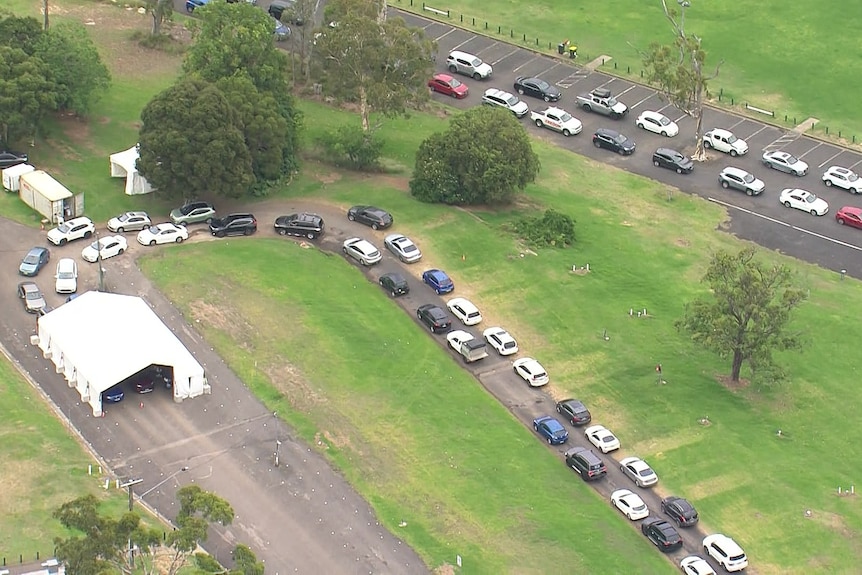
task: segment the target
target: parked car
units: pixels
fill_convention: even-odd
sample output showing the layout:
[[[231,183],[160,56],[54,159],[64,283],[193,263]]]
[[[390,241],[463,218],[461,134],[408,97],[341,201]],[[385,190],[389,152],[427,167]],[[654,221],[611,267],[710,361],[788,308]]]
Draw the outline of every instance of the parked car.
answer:
[[[673,552],[681,548],[683,544],[680,536],[676,529],[669,523],[663,519],[655,517],[647,517],[641,524],[642,533],[661,551],[665,553]]]
[[[559,445],[565,443],[568,439],[569,433],[558,420],[550,416],[542,416],[533,420],[533,426],[537,433],[547,441],[551,445]]]
[[[516,79],[514,83],[514,89],[520,95],[525,95],[541,99],[547,102],[558,102],[561,98],[561,91],[546,81],[536,77],[527,77],[521,76]]]
[[[726,153],[734,157],[746,154],[749,148],[747,143],[743,140],[737,137],[731,132],[727,130],[718,128],[714,128],[703,135],[703,146],[707,149],[712,148],[724,153]]]
[[[268,6],[268,13],[277,20],[284,21],[300,26],[304,25],[304,21],[301,16],[297,13],[296,6],[296,2],[292,0],[275,0]]]
[[[858,194],[862,193],[862,181],[857,174],[850,169],[838,166],[831,166],[823,173],[822,180],[827,187],[835,186],[849,191],[854,194]]]
[[[651,111],[645,111],[640,114],[636,121],[636,125],[640,128],[667,137],[674,137],[680,132],[677,124],[659,112]]]
[[[27,154],[6,150],[2,150],[0,153],[0,169],[3,169],[28,162],[29,158]]]
[[[63,258],[58,261],[55,277],[55,293],[66,294],[76,293],[77,289],[77,280],[78,274],[77,265],[74,259],[68,258]]]
[[[372,244],[368,241],[360,238],[355,237],[344,240],[343,247],[343,252],[348,256],[359,262],[364,266],[369,266],[380,262],[382,258],[380,251]]]
[[[587,428],[584,433],[587,440],[604,453],[620,449],[620,442],[610,430],[600,425],[595,425]]]
[[[131,211],[122,214],[109,220],[107,226],[110,231],[117,233],[123,233],[126,231],[139,231],[148,227],[153,224],[146,212],[138,211]]]
[[[531,111],[531,120],[540,128],[544,127],[561,133],[567,137],[581,133],[583,127],[580,121],[564,110],[554,107],[550,107],[542,111]]]
[[[827,202],[808,191],[796,188],[783,189],[779,196],[779,202],[788,208],[793,208],[808,212],[817,216],[824,216],[829,210]]]
[[[693,505],[685,499],[677,496],[670,496],[661,500],[661,511],[670,517],[680,527],[688,527],[696,525],[699,521],[699,517],[697,512]]]
[[[48,240],[55,245],[62,246],[71,241],[79,239],[87,239],[95,233],[95,226],[89,218],[85,217],[78,217],[67,221],[48,231],[47,236]]]
[[[120,235],[100,237],[98,240],[93,242],[82,250],[81,256],[86,262],[94,263],[100,259],[104,260],[122,254],[127,250],[128,246],[126,238]]]
[[[451,320],[443,309],[436,305],[432,304],[424,304],[417,309],[417,317],[422,323],[426,325],[432,333],[439,333],[448,331],[451,327]]]
[[[476,80],[489,78],[492,74],[493,70],[491,66],[472,54],[456,50],[449,53],[446,63],[448,69],[450,73],[456,73],[469,76]]]
[[[628,457],[620,460],[620,470],[631,479],[635,482],[638,487],[646,487],[654,485],[658,482],[658,476],[645,461],[637,457]]]
[[[611,504],[624,514],[629,520],[634,521],[643,519],[649,516],[649,510],[647,506],[640,496],[627,489],[619,489],[612,492],[610,498]]]
[[[215,216],[215,209],[213,205],[208,202],[200,201],[193,201],[185,204],[181,207],[171,211],[170,216],[172,223],[179,225],[186,225],[196,223],[209,223]]]
[[[133,384],[136,392],[140,394],[144,394],[153,392],[155,388],[155,383],[153,375],[148,371],[141,374],[136,377]]]
[[[546,385],[549,381],[549,377],[546,371],[537,360],[528,357],[516,360],[513,364],[513,369],[516,374],[532,387],[538,387]]]
[[[716,573],[706,560],[698,556],[694,555],[685,558],[680,562],[680,566],[684,574],[689,575],[716,575]]]
[[[149,246],[153,246],[157,244],[176,243],[181,243],[189,237],[189,233],[185,226],[169,223],[163,223],[154,225],[139,232],[137,236],[137,241],[142,245]]]
[[[602,148],[624,155],[629,155],[633,154],[636,148],[635,142],[617,131],[604,128],[600,128],[594,134],[592,140],[595,147]]]
[[[600,479],[606,476],[607,471],[604,463],[597,455],[587,448],[581,447],[575,447],[566,451],[565,456],[566,464],[579,474],[584,481],[592,481]]]
[[[115,385],[114,387],[110,388],[102,393],[103,402],[106,401],[112,403],[114,403],[122,401],[124,397],[124,393],[120,385]]]
[[[350,221],[355,221],[371,227],[375,230],[389,228],[393,223],[393,217],[386,211],[373,206],[358,205],[351,207],[348,211],[347,216]]]
[[[209,222],[210,233],[214,236],[219,238],[234,235],[251,235],[257,231],[257,221],[253,214],[247,213],[233,213],[220,218],[214,218]]]
[[[851,206],[844,206],[837,211],[835,217],[837,222],[842,225],[847,225],[851,227],[862,228],[862,209]]]
[[[383,289],[387,291],[393,297],[409,294],[410,289],[407,281],[400,273],[394,272],[382,275],[379,280],[379,283]]]
[[[513,113],[518,119],[529,113],[529,108],[526,103],[521,100],[516,96],[502,90],[494,88],[489,88],[484,93],[482,97],[482,104],[488,105],[505,109]]]
[[[274,229],[280,235],[288,235],[301,237],[305,237],[311,240],[318,238],[325,233],[325,224],[323,218],[316,214],[302,212],[277,217],[274,223]]]
[[[447,302],[447,306],[450,312],[461,321],[464,325],[469,326],[476,325],[482,321],[482,317],[477,307],[468,300],[464,298],[453,298]]]
[[[32,247],[24,257],[19,267],[19,274],[24,276],[31,277],[36,276],[39,272],[50,260],[50,251],[44,247]]]
[[[574,426],[588,425],[591,421],[591,414],[584,404],[580,401],[576,399],[566,399],[556,403],[556,411]]]
[[[765,151],[762,156],[762,160],[763,164],[771,168],[797,176],[803,176],[807,174],[809,167],[807,163],[784,151]]]
[[[673,170],[680,174],[687,174],[693,171],[694,164],[692,160],[677,150],[666,148],[658,148],[653,154],[653,162],[654,166]]]
[[[511,355],[518,352],[518,346],[516,340],[505,330],[499,327],[491,327],[483,330],[483,336],[487,343],[497,351],[500,355],[505,356]]]
[[[429,80],[427,84],[432,91],[458,99],[466,98],[469,92],[469,87],[449,74],[437,73]]]
[[[413,263],[420,260],[422,255],[417,246],[408,238],[401,234],[390,234],[385,237],[384,242],[385,247],[396,256],[404,263]]]
[[[210,0],[186,0],[185,4],[185,8],[188,13],[192,13],[195,9],[207,5]]]
[[[765,189],[764,182],[746,171],[735,167],[728,166],[721,171],[718,178],[720,185],[725,189],[734,189],[744,192],[749,196],[753,196],[761,194]]]
[[[709,535],[703,539],[703,544],[704,552],[714,559],[723,568],[728,572],[743,571],[748,565],[747,557],[743,549],[731,538],[719,533]]]
[[[20,282],[17,289],[18,297],[21,299],[25,309],[29,313],[38,313],[46,307],[46,302],[38,286],[32,281]]]
[[[454,284],[447,274],[443,271],[438,269],[429,269],[422,273],[422,281],[428,285],[439,295],[452,292],[454,289]]]

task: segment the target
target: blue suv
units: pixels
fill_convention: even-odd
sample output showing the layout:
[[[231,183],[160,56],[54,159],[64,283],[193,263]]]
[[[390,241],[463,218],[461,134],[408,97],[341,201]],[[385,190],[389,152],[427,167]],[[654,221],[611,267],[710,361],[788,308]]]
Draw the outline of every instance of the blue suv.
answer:
[[[429,285],[438,295],[452,292],[454,289],[454,284],[447,274],[444,271],[436,269],[425,270],[422,276],[423,282]]]

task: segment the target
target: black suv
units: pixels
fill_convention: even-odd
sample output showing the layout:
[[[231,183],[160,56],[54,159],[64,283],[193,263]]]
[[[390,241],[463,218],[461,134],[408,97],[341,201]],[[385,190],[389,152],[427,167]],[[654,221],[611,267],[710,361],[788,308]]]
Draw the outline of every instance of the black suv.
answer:
[[[287,235],[305,237],[312,240],[324,234],[325,227],[324,221],[319,215],[310,213],[299,213],[277,217],[274,223],[274,227],[276,232],[281,235]]]
[[[630,155],[634,153],[636,147],[635,142],[624,135],[614,130],[600,128],[594,134],[592,140],[595,147],[607,149],[611,151],[619,153],[621,155]]]
[[[699,517],[695,508],[685,499],[675,496],[670,496],[661,501],[661,511],[671,517],[679,527],[688,527],[696,525],[699,521]]]
[[[0,153],[0,169],[4,169],[19,164],[26,163],[29,159],[27,154],[5,150],[1,150]]]
[[[653,155],[653,164],[657,167],[661,167],[675,171],[679,174],[692,173],[694,165],[692,160],[678,151],[667,148],[658,148]]]
[[[603,478],[607,472],[606,467],[602,460],[594,453],[589,449],[582,447],[575,447],[565,452],[566,464],[579,474],[584,481],[591,481]]]
[[[675,551],[682,547],[682,541],[680,536],[676,529],[669,523],[663,519],[655,517],[647,517],[641,524],[642,533],[661,551],[667,553]]]
[[[444,310],[438,306],[433,304],[427,304],[420,306],[417,310],[417,317],[421,322],[427,326],[432,333],[447,332],[451,327],[451,320]]]
[[[210,223],[210,230],[212,234],[217,237],[224,237],[228,235],[250,235],[256,232],[257,228],[257,222],[254,216],[248,213],[236,213],[229,214],[221,218],[213,219]]]
[[[567,399],[557,403],[556,408],[557,412],[570,422],[572,425],[577,426],[585,425],[591,422],[591,415],[589,411],[583,403],[576,399]]]
[[[286,21],[281,19],[286,11],[287,13],[287,22],[301,27],[304,23],[301,17],[296,14],[296,2],[292,0],[273,0],[273,1],[268,8],[268,12],[271,16],[280,21]]]
[[[380,277],[379,283],[392,297],[396,297],[400,295],[405,295],[409,293],[409,285],[405,278],[400,273],[387,273]]]

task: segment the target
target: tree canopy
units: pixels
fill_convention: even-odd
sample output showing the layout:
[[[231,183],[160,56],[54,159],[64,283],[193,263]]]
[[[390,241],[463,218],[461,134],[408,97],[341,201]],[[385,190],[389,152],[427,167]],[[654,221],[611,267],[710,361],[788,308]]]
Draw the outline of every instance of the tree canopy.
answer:
[[[333,0],[327,7],[327,18],[332,18],[338,25],[323,29],[317,39],[315,55],[323,71],[322,81],[327,94],[340,101],[358,104],[363,131],[371,130],[370,115],[374,111],[390,117],[401,115],[427,101],[429,94],[426,83],[433,70],[434,43],[426,37],[422,29],[407,26],[401,18],[385,19],[385,6],[382,0]]]
[[[731,357],[731,381],[739,382],[742,365],[747,361],[753,373],[777,379],[781,374],[780,368],[774,364],[771,352],[799,347],[800,341],[799,334],[788,332],[788,326],[792,313],[807,297],[803,290],[794,286],[792,272],[784,265],[767,266],[755,259],[756,251],[752,248],[746,248],[735,254],[722,251],[713,256],[703,279],[710,289],[710,294],[686,305],[684,317],[677,323],[677,328],[690,334],[693,340],[722,357]]]
[[[454,204],[504,204],[512,201],[516,193],[523,191],[527,184],[534,181],[541,167],[524,127],[510,112],[495,107],[479,106],[456,115],[445,132],[433,134],[420,145],[410,186],[411,194],[421,201]]]
[[[719,69],[723,61],[719,62],[710,76],[704,70],[707,55],[700,37],[685,32],[685,11],[689,2],[682,3],[679,14],[667,7],[666,0],[661,0],[665,16],[673,30],[675,38],[673,44],[652,43],[647,51],[641,53],[647,76],[647,81],[656,86],[669,101],[682,112],[695,120],[695,137],[696,143],[695,158],[703,160],[702,131],[703,108],[708,82],[718,76]]]

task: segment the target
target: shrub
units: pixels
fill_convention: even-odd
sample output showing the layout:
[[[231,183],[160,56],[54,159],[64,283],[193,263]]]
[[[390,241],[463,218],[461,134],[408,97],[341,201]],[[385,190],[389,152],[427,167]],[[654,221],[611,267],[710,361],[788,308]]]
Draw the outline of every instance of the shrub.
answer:
[[[380,171],[380,159],[384,143],[371,132],[365,132],[358,126],[342,126],[335,130],[327,132],[321,136],[317,140],[328,160],[336,165],[360,171]]]
[[[547,209],[541,217],[531,216],[523,217],[515,223],[515,231],[529,244],[540,247],[553,247],[564,248],[573,244],[575,240],[574,219],[553,209]]]

